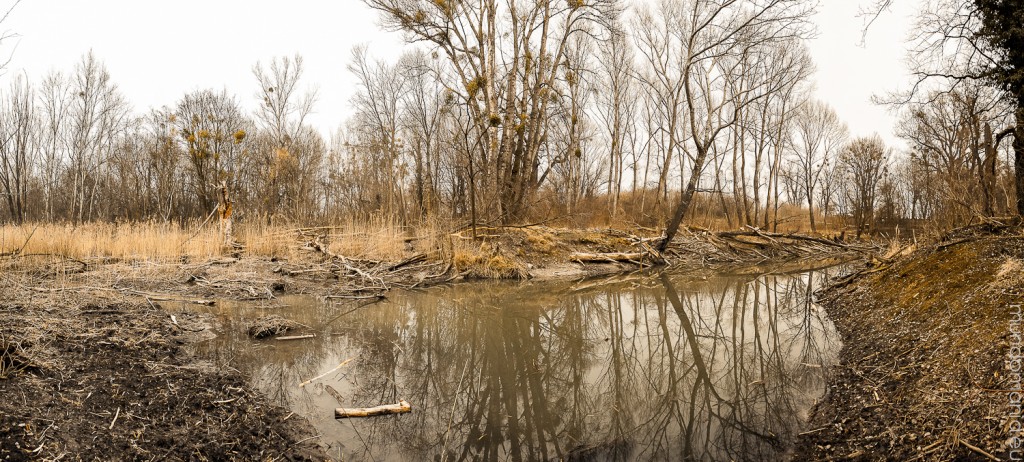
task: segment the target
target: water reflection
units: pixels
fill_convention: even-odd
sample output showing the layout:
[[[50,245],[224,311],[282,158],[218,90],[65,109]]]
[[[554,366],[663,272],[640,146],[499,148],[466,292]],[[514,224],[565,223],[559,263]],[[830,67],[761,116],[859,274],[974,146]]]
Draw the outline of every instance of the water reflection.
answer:
[[[664,275],[582,286],[540,284],[484,283],[391,294],[390,299],[352,312],[354,302],[322,304],[303,298],[282,298],[286,308],[227,303],[215,308],[226,320],[223,335],[198,347],[202,352],[251,375],[257,387],[312,421],[335,458],[365,460],[770,460],[782,458],[814,402],[824,392],[824,369],[834,362],[840,345],[832,324],[810,298],[829,270],[796,274],[722,275],[700,279]],[[288,342],[249,340],[244,334],[244,321],[265,311],[275,312],[309,326],[318,338]],[[340,394],[343,407],[362,407],[407,400],[414,406],[410,415],[334,421],[332,410],[340,405],[333,394]],[[357,358],[342,369],[301,389],[297,384],[330,369],[351,356]]]

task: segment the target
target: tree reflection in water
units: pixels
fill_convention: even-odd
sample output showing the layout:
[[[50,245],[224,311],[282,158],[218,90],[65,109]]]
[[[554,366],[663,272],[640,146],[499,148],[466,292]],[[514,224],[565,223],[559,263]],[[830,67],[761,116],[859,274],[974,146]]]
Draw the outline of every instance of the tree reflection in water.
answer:
[[[321,331],[317,339],[283,345],[248,340],[235,329],[205,346],[209,353],[252,374],[256,385],[313,422],[334,454],[346,459],[405,460],[770,460],[782,458],[824,388],[824,369],[834,362],[840,345],[832,323],[811,300],[811,292],[825,279],[827,269],[802,273],[749,276],[719,275],[706,280],[668,276],[626,278],[585,287],[545,284],[481,283],[391,295],[391,300],[330,321],[347,307],[328,305],[294,306],[283,314]],[[367,406],[407,399],[415,410],[409,415],[333,421],[337,401],[324,391],[328,385],[341,392],[345,406]],[[296,385],[354,355],[358,358],[341,371],[300,390]]]

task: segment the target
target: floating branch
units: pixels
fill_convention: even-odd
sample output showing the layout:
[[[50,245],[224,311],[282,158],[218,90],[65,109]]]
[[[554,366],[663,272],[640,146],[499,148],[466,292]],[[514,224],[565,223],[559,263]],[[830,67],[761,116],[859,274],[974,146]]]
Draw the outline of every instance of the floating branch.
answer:
[[[411,412],[411,406],[406,400],[400,400],[399,403],[366,408],[337,408],[335,411],[335,418],[338,419],[354,417],[367,417],[383,415],[400,414]]]
[[[304,334],[306,335],[284,336],[280,337],[276,337],[276,340],[280,341],[289,340],[297,340],[304,339],[313,338],[316,336],[313,334]]]

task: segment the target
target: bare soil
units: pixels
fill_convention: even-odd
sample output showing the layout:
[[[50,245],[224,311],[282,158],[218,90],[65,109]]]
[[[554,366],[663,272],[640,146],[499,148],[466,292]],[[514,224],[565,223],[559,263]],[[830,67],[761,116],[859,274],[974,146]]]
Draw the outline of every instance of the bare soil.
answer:
[[[137,301],[96,299],[80,294],[68,297],[16,293],[0,302],[0,348],[3,363],[0,386],[0,460],[58,459],[72,460],[327,460],[312,437],[312,428],[303,418],[291,416],[252,391],[238,372],[218,370],[185,354],[182,346],[208,327],[203,318],[185,313],[172,318],[161,308]]]
[[[1010,381],[1007,364],[1011,338],[1012,304],[1024,303],[1024,238],[1019,227],[985,226],[956,231],[938,243],[919,249],[908,248],[900,258],[878,260],[861,274],[838,283],[822,293],[820,298],[844,339],[840,365],[833,370],[827,394],[816,408],[807,431],[800,440],[793,460],[850,460],[869,461],[892,460],[1006,460],[1008,440],[1014,435],[1008,430]]]
[[[398,262],[357,259],[331,253],[323,236],[299,235],[291,258],[226,256],[205,261],[122,261],[106,258],[83,260],[53,255],[12,255],[0,260],[0,424],[0,460],[60,459],[78,460],[327,460],[309,423],[267,401],[236,371],[218,369],[188,354],[185,345],[212,336],[213,319],[196,313],[164,310],[162,303],[215,303],[216,299],[271,299],[283,293],[302,293],[325,297],[378,300],[394,287],[421,287],[480,277],[577,278],[616,272],[629,272],[664,264],[700,270],[718,266],[833,256],[844,259],[865,252],[867,247],[752,232],[732,235],[689,229],[671,245],[664,262],[650,258],[650,238],[612,230],[566,230],[534,227],[489,229],[473,243],[474,253],[439,250],[426,254],[411,251]],[[597,261],[583,261],[579,254],[598,255]],[[600,254],[618,255],[601,262]],[[266,322],[271,331],[282,327]]]

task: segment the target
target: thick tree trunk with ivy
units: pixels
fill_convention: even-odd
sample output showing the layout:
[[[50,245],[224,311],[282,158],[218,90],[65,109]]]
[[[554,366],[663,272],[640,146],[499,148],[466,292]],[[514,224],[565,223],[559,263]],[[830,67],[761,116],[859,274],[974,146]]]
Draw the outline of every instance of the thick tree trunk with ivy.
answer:
[[[1015,161],[1014,179],[1015,181],[1016,203],[1017,214],[1024,217],[1024,94],[1018,95],[1018,104],[1015,113],[1015,118],[1016,126],[1014,132],[1013,148]]]

